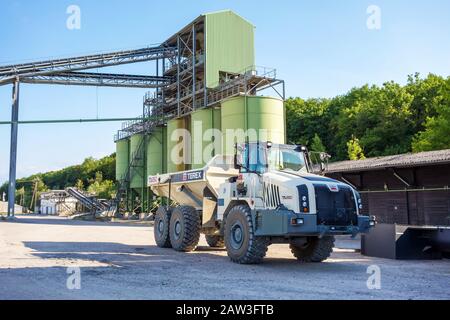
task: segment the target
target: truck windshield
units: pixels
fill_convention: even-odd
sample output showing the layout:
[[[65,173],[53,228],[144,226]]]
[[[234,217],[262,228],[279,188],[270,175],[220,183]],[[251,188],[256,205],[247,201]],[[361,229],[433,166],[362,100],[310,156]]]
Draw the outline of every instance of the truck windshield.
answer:
[[[303,171],[307,171],[307,168],[305,164],[305,159],[303,153],[294,149],[288,148],[284,148],[281,146],[273,146],[269,151],[268,158],[269,170],[290,171],[296,172]]]
[[[264,144],[249,143],[238,146],[238,153],[239,157],[238,162],[242,165],[241,172],[250,172],[263,173],[269,171],[293,171],[291,172],[307,171],[307,167],[305,164],[305,160],[304,153],[292,147],[284,145],[273,145],[269,148]]]

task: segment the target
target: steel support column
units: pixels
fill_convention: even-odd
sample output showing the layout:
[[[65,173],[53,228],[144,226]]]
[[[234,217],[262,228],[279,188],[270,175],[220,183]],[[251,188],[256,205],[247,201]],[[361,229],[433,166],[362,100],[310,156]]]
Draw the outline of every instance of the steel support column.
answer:
[[[192,103],[192,108],[195,112],[196,106],[196,33],[195,24],[193,24],[192,29],[192,65],[193,63],[192,78],[193,84],[192,88],[193,92]]]
[[[165,104],[165,88],[161,88],[161,99],[162,105],[161,103],[162,108],[161,109],[165,109],[164,108]],[[163,58],[162,63],[162,75],[165,75],[166,69],[166,60],[167,59]],[[163,110],[161,115],[161,119],[164,119],[164,110]],[[158,108],[160,110],[159,105]]]
[[[159,60],[160,62],[159,58],[157,61],[156,59],[156,75],[158,78],[159,74]],[[156,96],[158,99],[159,94],[159,90],[160,90],[157,86],[156,91]]]
[[[208,104],[208,99],[207,94],[208,96],[207,89],[207,42],[206,29],[206,25],[204,25],[204,33],[203,31],[204,37],[204,43],[203,54],[204,56],[203,65],[204,89],[204,103],[203,107],[206,107]]]
[[[15,201],[16,179],[16,172],[17,150],[18,127],[19,107],[19,91],[20,85],[18,79],[13,83],[12,100],[12,112],[11,123],[10,158],[9,178],[8,191],[8,212],[7,214],[9,218],[14,217],[15,212]]]
[[[181,56],[180,39],[180,35],[177,35],[177,45],[178,49],[177,62],[177,116],[179,117],[181,114],[181,100],[180,102],[181,96],[181,92],[180,75],[181,67],[180,69],[181,60]]]

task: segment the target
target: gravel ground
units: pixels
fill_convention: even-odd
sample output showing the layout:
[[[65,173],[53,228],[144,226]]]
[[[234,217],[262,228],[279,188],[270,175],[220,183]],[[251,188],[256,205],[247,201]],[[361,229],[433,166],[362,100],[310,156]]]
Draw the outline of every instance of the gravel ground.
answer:
[[[426,261],[396,261],[362,256],[353,250],[336,248],[330,259],[320,264],[300,264],[293,258],[287,245],[272,245],[263,264],[257,265],[238,265],[230,262],[224,250],[210,249],[203,238],[197,251],[186,254],[156,247],[153,238],[152,225],[139,223],[108,223],[75,221],[64,218],[43,216],[18,216],[14,222],[0,222],[0,296],[5,299],[249,299],[450,299],[450,260]],[[369,276],[366,269],[372,265],[378,265],[381,271],[381,289],[368,289],[366,282]],[[81,271],[81,290],[67,290],[68,267],[79,267]]]

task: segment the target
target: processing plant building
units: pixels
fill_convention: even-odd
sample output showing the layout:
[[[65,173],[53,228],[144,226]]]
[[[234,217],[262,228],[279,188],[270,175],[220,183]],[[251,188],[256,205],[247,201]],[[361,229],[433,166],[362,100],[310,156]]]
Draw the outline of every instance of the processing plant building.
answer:
[[[121,128],[115,136],[116,148],[116,178],[119,183],[118,196],[126,211],[150,211],[151,195],[147,187],[147,177],[151,175],[200,168],[215,155],[232,152],[229,147],[239,140],[232,136],[228,136],[227,132],[254,130],[256,135],[247,135],[245,139],[269,140],[275,143],[285,143],[284,81],[277,79],[275,69],[255,67],[254,25],[230,10],[201,15],[163,43],[172,54],[156,61],[156,75],[165,78],[160,86],[145,95],[143,103],[143,113],[138,120],[123,123]],[[260,95],[270,88],[272,96]],[[264,132],[264,136],[259,136],[259,132]]]

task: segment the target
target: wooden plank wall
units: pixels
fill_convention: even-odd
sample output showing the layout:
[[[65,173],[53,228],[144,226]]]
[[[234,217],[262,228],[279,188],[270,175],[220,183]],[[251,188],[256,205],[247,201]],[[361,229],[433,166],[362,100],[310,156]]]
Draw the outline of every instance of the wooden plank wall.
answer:
[[[445,188],[450,186],[450,164],[448,165],[434,165],[410,168],[396,168],[395,172],[410,184],[409,188],[394,175],[394,171],[389,168],[369,171],[327,174],[330,177],[345,182],[344,179],[350,182],[361,192],[363,204],[363,213],[377,216],[378,222],[418,225],[450,225],[450,189],[444,190],[413,191],[417,189]],[[394,192],[391,190],[401,190]]]

